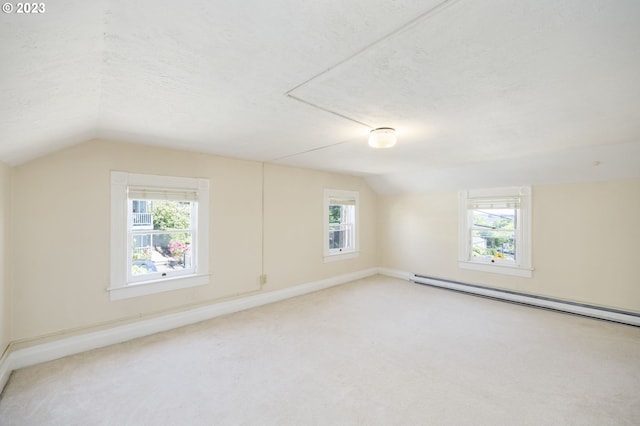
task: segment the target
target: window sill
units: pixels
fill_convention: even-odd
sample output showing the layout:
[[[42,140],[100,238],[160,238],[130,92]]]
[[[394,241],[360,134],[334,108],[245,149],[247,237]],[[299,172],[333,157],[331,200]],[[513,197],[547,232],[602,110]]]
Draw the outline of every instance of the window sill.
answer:
[[[506,275],[516,276],[528,278],[532,277],[533,268],[528,267],[516,266],[501,264],[491,264],[480,262],[462,261],[458,261],[459,268],[465,269],[486,272],[496,273]]]
[[[324,256],[324,263],[327,263],[337,261],[345,260],[359,257],[359,251],[351,251],[347,252],[341,252],[328,254]]]
[[[110,300],[112,301],[125,299],[147,295],[208,284],[210,276],[208,274],[204,275],[191,275],[152,281],[148,281],[129,284],[119,287],[108,288],[110,295]]]

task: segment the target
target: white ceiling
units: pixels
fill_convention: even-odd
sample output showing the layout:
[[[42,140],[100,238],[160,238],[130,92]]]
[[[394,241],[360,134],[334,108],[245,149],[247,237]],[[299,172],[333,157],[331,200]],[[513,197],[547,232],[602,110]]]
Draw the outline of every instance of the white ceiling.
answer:
[[[69,0],[48,2],[42,15],[1,14],[0,23],[0,160],[16,165],[66,146],[96,137],[145,143],[275,163],[363,175],[379,193],[459,189],[472,187],[640,177],[640,3],[636,0],[448,0],[326,0],[308,3],[293,0],[197,1],[168,1]],[[366,141],[370,127],[395,126],[399,142],[393,149],[371,150]]]

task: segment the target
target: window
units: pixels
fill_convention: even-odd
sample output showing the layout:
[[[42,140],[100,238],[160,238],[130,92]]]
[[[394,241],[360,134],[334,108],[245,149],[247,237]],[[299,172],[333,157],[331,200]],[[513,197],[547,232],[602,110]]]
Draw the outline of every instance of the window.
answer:
[[[200,285],[208,283],[208,218],[209,198],[208,179],[199,179],[112,172],[111,177],[112,206],[111,217],[111,285],[110,289],[111,300],[115,300]]]
[[[325,221],[324,234],[324,248],[325,261],[329,261],[358,257],[358,193],[353,191],[329,190],[325,190],[324,223]]]
[[[459,231],[460,243],[459,266],[462,268],[527,277],[532,277],[531,256],[531,187],[521,187],[519,188],[500,188],[466,191],[460,192],[460,206]]]

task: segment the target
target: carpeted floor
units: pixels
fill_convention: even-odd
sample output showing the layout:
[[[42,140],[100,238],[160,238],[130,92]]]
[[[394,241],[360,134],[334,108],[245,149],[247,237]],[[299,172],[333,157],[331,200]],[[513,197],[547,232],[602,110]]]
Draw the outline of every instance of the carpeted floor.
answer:
[[[480,298],[378,276],[167,332],[15,371],[0,399],[0,423],[5,425],[498,425],[640,425],[640,328]]]

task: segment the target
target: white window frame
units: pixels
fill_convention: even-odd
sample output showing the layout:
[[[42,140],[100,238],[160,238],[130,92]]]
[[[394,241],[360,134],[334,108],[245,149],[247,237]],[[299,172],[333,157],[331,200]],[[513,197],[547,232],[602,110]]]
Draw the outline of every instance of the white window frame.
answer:
[[[459,255],[458,264],[460,268],[530,278],[533,270],[531,258],[532,254],[531,219],[532,213],[531,195],[532,191],[530,186],[512,187],[468,190],[459,192]],[[476,198],[493,198],[498,199],[508,197],[516,197],[520,199],[519,215],[516,230],[516,251],[515,262],[502,261],[498,259],[474,259],[472,255],[472,237],[471,229],[473,224],[472,211],[469,207],[471,201]]]
[[[359,193],[356,191],[329,189],[324,189],[324,212],[323,216],[324,224],[324,232],[323,236],[324,244],[324,263],[329,262],[354,258],[359,257]],[[351,249],[330,249],[329,244],[329,238],[330,226],[329,221],[330,217],[329,213],[330,199],[344,199],[353,200],[355,204],[354,232],[355,234],[354,241],[354,247]]]
[[[209,284],[209,179],[203,179],[140,174],[116,171],[111,171],[111,268],[109,294],[112,301],[202,285]],[[193,242],[195,254],[195,267],[193,272],[187,275],[179,274],[143,281],[130,279],[129,269],[128,226],[130,207],[128,196],[128,190],[130,186],[182,191],[189,190],[197,193],[197,199],[193,211],[192,218],[195,237]]]

